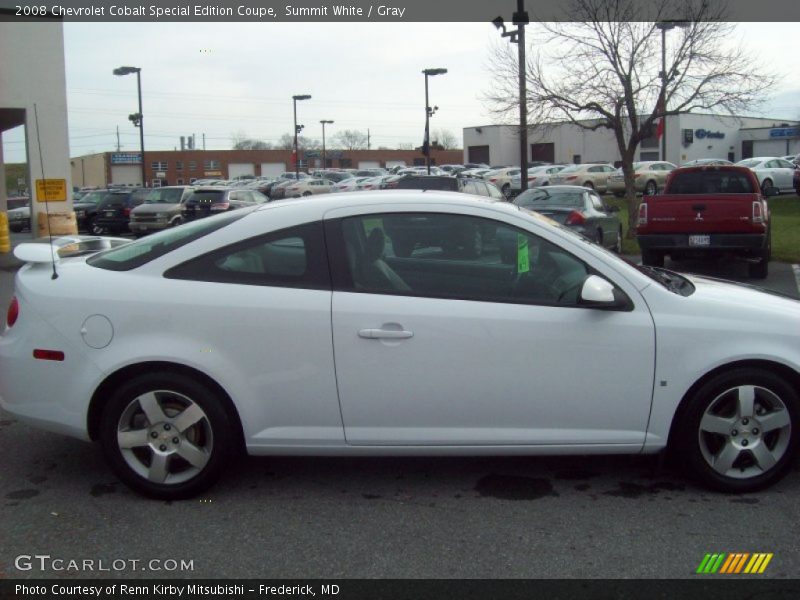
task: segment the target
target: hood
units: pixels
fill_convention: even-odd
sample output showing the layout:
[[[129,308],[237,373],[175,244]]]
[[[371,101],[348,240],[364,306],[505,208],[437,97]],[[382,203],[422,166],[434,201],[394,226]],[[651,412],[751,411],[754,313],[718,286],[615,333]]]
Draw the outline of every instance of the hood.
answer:
[[[751,320],[761,315],[784,315],[800,324],[800,299],[778,292],[747,283],[743,283],[703,276],[683,274],[695,287],[695,291],[689,298],[707,305],[718,314],[722,314],[732,317],[738,314],[742,314],[742,319]]]

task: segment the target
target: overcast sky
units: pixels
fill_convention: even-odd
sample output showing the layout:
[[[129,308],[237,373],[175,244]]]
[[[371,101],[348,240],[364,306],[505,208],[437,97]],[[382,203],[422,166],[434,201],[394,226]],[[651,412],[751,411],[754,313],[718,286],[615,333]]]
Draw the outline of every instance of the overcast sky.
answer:
[[[311,94],[313,99],[298,103],[298,122],[305,125],[303,135],[321,140],[321,118],[336,121],[326,127],[326,140],[342,129],[370,130],[371,147],[396,147],[401,143],[421,145],[424,126],[424,68],[445,67],[448,74],[430,78],[430,101],[439,107],[430,128],[451,130],[460,141],[463,127],[495,123],[481,99],[493,79],[487,68],[489,52],[501,38],[491,23],[258,23],[66,23],[64,27],[70,144],[72,157],[115,150],[119,126],[121,150],[138,151],[138,132],[126,117],[137,110],[135,76],[113,77],[112,69],[121,65],[141,66],[146,149],[172,149],[179,146],[179,136],[195,133],[200,148],[205,133],[207,149],[229,149],[234,132],[273,143],[292,129],[292,94]],[[783,119],[800,119],[800,82],[796,76],[800,42],[796,23],[740,23],[731,43],[743,46],[780,77],[771,100],[754,115]],[[24,162],[24,145],[21,127],[4,135],[5,162]]]

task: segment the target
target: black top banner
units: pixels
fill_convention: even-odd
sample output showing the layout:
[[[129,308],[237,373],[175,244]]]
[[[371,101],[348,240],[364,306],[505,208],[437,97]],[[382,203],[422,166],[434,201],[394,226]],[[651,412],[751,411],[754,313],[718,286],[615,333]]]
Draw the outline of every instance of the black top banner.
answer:
[[[521,5],[531,22],[576,20],[575,0],[502,0],[490,2],[482,0],[390,0],[375,2],[368,0],[345,0],[341,2],[318,0],[171,0],[164,1],[94,0],[63,1],[54,0],[0,0],[0,21],[56,18],[68,22],[102,22],[125,21],[154,22],[216,21],[249,22],[489,22],[501,17],[508,23],[512,22]],[[719,15],[720,20],[735,22],[777,22],[800,21],[800,2],[793,0],[706,0]],[[619,19],[619,4],[608,0],[582,0],[582,4],[596,5],[602,11],[606,5],[615,7],[607,20],[633,21],[686,20],[686,15],[696,10],[703,0],[629,1],[633,8]]]

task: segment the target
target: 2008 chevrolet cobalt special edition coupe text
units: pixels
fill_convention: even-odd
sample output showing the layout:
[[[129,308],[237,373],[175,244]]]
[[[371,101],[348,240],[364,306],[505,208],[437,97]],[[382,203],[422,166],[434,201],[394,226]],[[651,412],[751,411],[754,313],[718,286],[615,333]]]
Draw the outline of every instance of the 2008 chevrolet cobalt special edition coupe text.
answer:
[[[522,455],[674,452],[700,482],[725,491],[751,491],[773,483],[786,473],[800,434],[800,303],[750,287],[648,267],[638,267],[536,213],[506,203],[480,200],[464,194],[407,190],[358,193],[272,203],[199,220],[99,252],[62,257],[53,264],[49,245],[22,244],[14,252],[28,263],[19,270],[0,346],[0,391],[3,409],[42,428],[99,442],[116,474],[134,490],[155,498],[184,498],[208,488],[238,453],[316,455]],[[395,253],[394,240],[402,240],[403,250]]]

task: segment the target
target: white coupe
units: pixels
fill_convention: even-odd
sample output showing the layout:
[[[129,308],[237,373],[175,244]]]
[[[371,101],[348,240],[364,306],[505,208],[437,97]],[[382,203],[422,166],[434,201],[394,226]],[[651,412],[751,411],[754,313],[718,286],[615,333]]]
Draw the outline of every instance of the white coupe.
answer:
[[[209,487],[241,450],[256,455],[519,455],[655,453],[669,448],[703,483],[726,491],[749,491],[769,485],[786,473],[800,433],[800,304],[796,300],[741,285],[632,264],[540,216],[512,205],[447,192],[388,191],[333,195],[248,208],[197,221],[91,255],[54,259],[49,245],[21,244],[14,252],[29,263],[20,269],[0,346],[0,391],[3,409],[36,426],[100,443],[116,474],[133,489],[155,498],[187,498]],[[396,257],[392,239],[401,239],[409,252]]]

